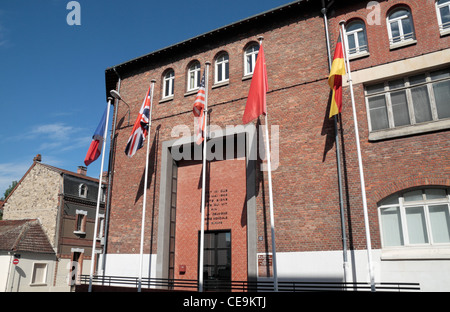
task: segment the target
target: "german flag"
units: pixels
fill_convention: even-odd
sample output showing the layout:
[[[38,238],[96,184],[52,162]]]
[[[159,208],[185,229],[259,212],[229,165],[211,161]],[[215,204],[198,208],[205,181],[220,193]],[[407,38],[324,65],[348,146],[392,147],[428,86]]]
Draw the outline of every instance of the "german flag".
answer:
[[[329,116],[330,118],[337,114],[341,112],[342,108],[342,76],[346,74],[345,69],[343,50],[342,43],[339,36],[339,39],[337,43],[328,81],[330,87],[333,92],[332,95],[332,100],[330,108],[330,112]]]

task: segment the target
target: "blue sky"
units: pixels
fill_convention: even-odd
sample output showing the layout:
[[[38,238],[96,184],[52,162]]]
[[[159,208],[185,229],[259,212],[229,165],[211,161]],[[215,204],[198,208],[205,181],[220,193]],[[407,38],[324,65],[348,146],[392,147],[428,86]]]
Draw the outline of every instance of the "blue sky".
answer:
[[[229,0],[225,1],[209,0],[160,1],[146,0],[79,0],[81,25],[68,26],[67,15],[73,11],[66,8],[70,0],[0,0],[0,198],[12,181],[20,179],[31,165],[35,154],[41,154],[44,163],[75,172],[78,166],[82,165],[93,134],[106,106],[104,73],[105,69],[112,66],[254,15],[291,2],[291,0]],[[100,158],[88,167],[88,176],[98,177],[101,162]]]

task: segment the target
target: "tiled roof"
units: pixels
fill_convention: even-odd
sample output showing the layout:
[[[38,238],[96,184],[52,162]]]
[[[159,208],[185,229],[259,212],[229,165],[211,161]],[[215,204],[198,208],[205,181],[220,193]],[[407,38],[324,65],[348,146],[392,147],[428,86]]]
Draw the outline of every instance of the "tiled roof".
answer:
[[[55,253],[46,235],[43,230],[39,220],[35,219],[28,219],[24,220],[0,220],[0,250],[7,251],[16,251],[42,253]]]

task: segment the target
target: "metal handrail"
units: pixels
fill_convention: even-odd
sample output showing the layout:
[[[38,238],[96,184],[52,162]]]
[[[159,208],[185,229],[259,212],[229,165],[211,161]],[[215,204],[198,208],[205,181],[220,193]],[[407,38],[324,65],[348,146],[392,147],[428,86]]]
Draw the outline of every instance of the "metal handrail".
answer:
[[[278,292],[304,292],[311,291],[315,292],[328,291],[371,291],[371,284],[364,282],[323,282],[278,280]],[[274,282],[269,280],[263,281],[235,281],[205,280],[204,289],[207,291],[232,291],[251,292],[255,291],[262,292],[272,292],[274,289]],[[144,289],[177,291],[198,291],[198,280],[185,279],[147,278],[141,278],[141,287]],[[93,276],[92,282],[93,286],[122,287],[138,288],[139,277],[110,276]],[[387,282],[375,283],[376,291],[386,292],[399,291],[420,291],[420,283]],[[80,283],[83,285],[89,284],[90,280],[89,275],[80,275]]]

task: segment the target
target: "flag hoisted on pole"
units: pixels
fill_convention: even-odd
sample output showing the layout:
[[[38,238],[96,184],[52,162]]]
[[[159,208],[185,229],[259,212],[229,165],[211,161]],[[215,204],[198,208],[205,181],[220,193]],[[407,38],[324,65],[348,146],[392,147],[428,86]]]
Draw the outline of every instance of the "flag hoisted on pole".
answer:
[[[329,76],[328,81],[330,87],[333,92],[332,95],[332,99],[329,116],[330,118],[342,112],[342,76],[346,74],[345,69],[344,55],[342,43],[339,35],[339,39],[336,45],[335,53],[333,59]]]
[[[107,126],[109,119],[110,107],[112,98],[108,98],[108,101],[106,111],[106,116],[105,121],[102,127],[99,125],[96,131],[100,129],[99,128],[103,128],[102,147],[102,158],[100,172],[99,177],[98,192],[96,209],[95,220],[93,239],[92,250],[91,260],[90,273],[88,292],[92,292],[92,282],[94,270],[96,244],[97,240],[96,238],[97,236],[98,221],[99,213],[99,209],[101,197],[101,189],[102,183],[103,171],[105,152],[107,132]]]
[[[139,263],[138,291],[141,292],[142,283],[143,265],[143,259],[144,237],[145,223],[146,205],[147,191],[148,175],[150,143],[151,118],[152,114],[152,107],[154,87],[156,80],[152,80],[141,110],[142,112],[142,118],[140,122],[143,135],[142,140],[141,147],[143,146],[143,142],[148,135],[146,155],[146,162],[145,171],[144,186],[143,203],[141,225],[140,254]],[[151,260],[151,250],[149,254]],[[149,264],[149,269],[151,266]],[[149,274],[150,277],[150,271]]]
[[[278,291],[277,263],[276,258],[275,230],[272,185],[271,168],[269,135],[268,128],[268,122],[266,102],[266,94],[268,91],[268,83],[265,57],[262,43],[263,37],[259,37],[260,46],[251,83],[249,92],[243,117],[243,123],[246,124],[264,114],[265,118],[266,155],[269,189],[269,200],[270,216],[272,245],[272,261],[274,280],[274,290]]]
[[[106,107],[102,117],[94,133],[92,141],[85,158],[84,162],[86,166],[87,166],[96,160],[100,156],[103,142],[104,140],[104,135],[105,129],[107,125],[106,116],[107,118],[107,111],[109,107],[110,106]]]
[[[149,118],[151,107],[150,108],[151,96],[151,86],[150,86],[145,97],[140,110],[137,118],[134,125],[130,136],[126,146],[125,153],[128,157],[132,157],[136,152],[139,149],[143,147],[145,139],[149,130],[148,126],[149,122]]]
[[[205,72],[204,72],[197,95],[193,108],[193,113],[196,118],[195,122],[196,122],[194,131],[194,135],[196,144],[200,145],[203,141],[205,136],[204,137],[205,124],[206,120],[204,110],[206,100],[205,81]]]
[[[208,112],[207,109],[208,103],[207,99],[208,91],[208,79],[210,62],[206,62],[206,66],[202,81],[203,83],[203,91],[201,85],[194,105],[194,114],[195,116],[196,104],[198,109],[201,106],[198,101],[204,93],[203,120],[202,132],[202,136],[200,143],[196,142],[199,144],[204,140],[203,147],[203,154],[202,158],[203,162],[202,173],[202,188],[201,211],[201,220],[200,243],[199,270],[198,274],[199,278],[199,292],[203,292],[204,287],[203,282],[204,252],[204,232],[205,214],[206,192],[205,185],[206,187],[206,173],[207,139],[207,126],[206,128]]]
[[[344,25],[345,21],[340,21],[341,29],[341,33],[344,44],[342,47],[344,50],[343,54],[345,58],[345,63],[347,67],[348,80],[350,89],[354,123],[356,144],[357,146],[357,152],[361,187],[363,207],[364,219],[366,236],[367,252],[368,260],[369,280],[370,278],[371,291],[375,292],[375,285],[372,260],[371,249],[371,243],[370,230],[369,226],[366,193],[362,160],[358,127],[357,118],[353,88],[351,74],[350,65],[346,49],[344,49],[345,43],[345,29]]]

